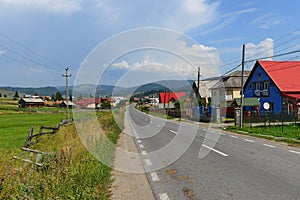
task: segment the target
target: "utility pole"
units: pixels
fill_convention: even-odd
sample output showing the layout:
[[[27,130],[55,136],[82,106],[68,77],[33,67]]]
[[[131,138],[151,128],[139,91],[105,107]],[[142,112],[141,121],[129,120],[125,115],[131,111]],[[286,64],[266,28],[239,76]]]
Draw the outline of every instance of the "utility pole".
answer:
[[[242,59],[242,66],[241,81],[241,91],[240,106],[240,128],[242,128],[243,124],[243,99],[244,93],[243,89],[244,75],[244,71],[245,55],[245,44],[243,44]]]
[[[198,94],[198,99],[201,98],[200,91],[200,67],[198,67],[198,75],[197,80]]]
[[[166,88],[164,88],[164,109],[166,109],[165,103],[166,101]]]
[[[72,74],[68,74],[69,67],[68,69],[68,67],[64,70],[66,70],[66,74],[62,74],[62,76],[66,78],[66,102],[67,106],[66,113],[66,118],[68,122],[69,119],[69,110],[68,95],[68,78],[72,76]]]

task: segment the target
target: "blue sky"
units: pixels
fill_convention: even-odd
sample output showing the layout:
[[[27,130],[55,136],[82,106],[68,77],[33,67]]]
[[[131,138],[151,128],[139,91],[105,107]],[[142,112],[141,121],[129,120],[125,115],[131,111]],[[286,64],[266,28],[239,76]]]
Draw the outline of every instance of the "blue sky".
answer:
[[[129,30],[146,27],[158,27],[170,29],[181,33],[190,40],[184,44],[182,51],[192,53],[197,65],[205,66],[202,71],[204,77],[212,75],[222,74],[236,66],[241,62],[241,52],[242,44],[246,44],[246,59],[253,59],[296,50],[300,48],[300,31],[299,14],[298,10],[300,2],[291,0],[267,0],[263,1],[255,0],[215,0],[211,1],[199,0],[171,0],[167,1],[155,0],[149,1],[141,0],[0,0],[0,86],[53,86],[64,85],[65,81],[61,75],[68,65],[72,74],[71,83],[75,80],[85,60],[92,50],[116,35]],[[156,80],[162,79],[178,78],[175,74],[183,74],[185,78],[190,79],[196,78],[195,69],[188,69],[187,63],[181,62],[173,56],[164,54],[159,51],[144,50],[139,52],[121,56],[114,60],[106,67],[105,77],[98,82],[112,85],[122,79],[124,85],[137,85],[143,82],[150,81],[148,71],[152,71]],[[209,55],[218,72],[205,74],[212,64],[205,61],[204,55]],[[277,59],[297,59],[297,53]],[[130,72],[130,83],[124,79],[123,75]],[[116,50],[105,49],[100,56],[105,57],[107,52]],[[121,41],[120,46],[130,45],[130,41]],[[248,63],[245,69],[251,69],[253,63]],[[149,36],[148,40],[155,40],[160,39]],[[178,44],[177,48],[182,40],[174,38]],[[169,41],[161,36],[162,43]],[[170,73],[166,73],[167,66],[171,68]],[[88,84],[90,77],[85,77]],[[136,82],[131,81],[135,76]],[[118,48],[118,44],[115,44],[114,48]],[[135,37],[144,37],[142,34]],[[167,74],[161,77],[160,74]],[[134,70],[142,66],[139,70]]]

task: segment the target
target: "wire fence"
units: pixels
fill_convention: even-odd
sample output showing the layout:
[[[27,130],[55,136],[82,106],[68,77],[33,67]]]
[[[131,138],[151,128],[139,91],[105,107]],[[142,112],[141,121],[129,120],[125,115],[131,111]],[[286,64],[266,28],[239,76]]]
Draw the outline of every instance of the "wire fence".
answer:
[[[243,117],[243,125],[248,126],[264,126],[279,125],[298,124],[300,121],[300,115],[294,112],[283,112],[283,111],[277,114],[273,112],[269,111],[263,112],[251,111],[253,112],[247,111],[249,112],[244,112]]]

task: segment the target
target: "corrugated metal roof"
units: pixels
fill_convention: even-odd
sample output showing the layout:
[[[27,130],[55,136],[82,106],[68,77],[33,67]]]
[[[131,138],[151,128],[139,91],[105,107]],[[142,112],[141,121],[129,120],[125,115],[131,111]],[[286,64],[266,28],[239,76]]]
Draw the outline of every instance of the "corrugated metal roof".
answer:
[[[228,88],[240,88],[241,86],[241,81],[242,71],[236,71],[232,73],[223,77],[222,78],[220,81],[213,86],[212,85],[211,89]],[[244,83],[246,82],[248,75],[249,77],[250,71],[245,70],[244,73]]]
[[[199,87],[199,93],[202,98],[206,97],[210,97],[212,96],[211,93],[210,89],[218,82],[219,82],[220,78],[218,76],[217,78],[208,80],[200,80],[199,82],[200,86]],[[198,87],[198,81],[195,81],[193,87],[195,86]]]
[[[44,103],[44,101],[42,99],[38,98],[21,98],[25,101],[23,102],[30,103]]]
[[[299,76],[300,72],[300,61],[257,61],[260,65],[274,82],[281,92],[299,92],[300,90],[300,80]]]
[[[186,93],[184,92],[160,92],[160,103],[167,103],[171,101],[173,98],[176,101],[185,96],[186,96]]]
[[[243,106],[260,106],[260,102],[259,102],[258,98],[254,97],[252,98],[243,98]],[[232,103],[235,102],[236,102],[239,107],[240,105],[240,98],[235,98]]]

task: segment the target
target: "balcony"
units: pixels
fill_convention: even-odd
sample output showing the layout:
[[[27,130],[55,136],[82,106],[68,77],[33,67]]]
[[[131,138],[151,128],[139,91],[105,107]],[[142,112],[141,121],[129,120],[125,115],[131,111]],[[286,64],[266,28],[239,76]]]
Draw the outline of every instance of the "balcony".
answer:
[[[262,96],[269,96],[269,90],[263,90],[262,92]]]
[[[255,96],[258,97],[260,96],[260,90],[255,90],[254,93]]]
[[[233,95],[226,95],[225,98],[226,101],[232,101],[233,99]]]

